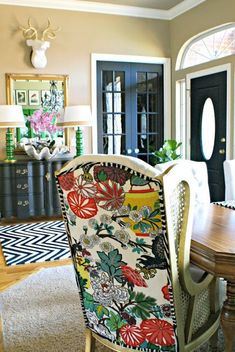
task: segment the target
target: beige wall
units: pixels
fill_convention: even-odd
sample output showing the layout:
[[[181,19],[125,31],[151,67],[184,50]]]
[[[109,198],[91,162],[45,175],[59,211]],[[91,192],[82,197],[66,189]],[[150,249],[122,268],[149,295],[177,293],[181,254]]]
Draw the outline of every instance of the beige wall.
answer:
[[[215,26],[235,21],[235,0],[208,0],[202,4],[171,21],[141,19],[132,17],[107,15],[49,9],[39,9],[26,7],[6,6],[0,5],[0,14],[1,18],[0,27],[1,48],[0,63],[0,104],[5,104],[5,72],[22,73],[56,73],[69,75],[69,104],[91,104],[91,53],[170,57],[172,58],[172,132],[174,136],[175,107],[175,80],[184,78],[186,73],[230,62],[232,66],[232,75],[234,71],[234,58],[230,57],[207,64],[199,65],[195,68],[191,68],[175,73],[175,66],[176,58],[181,47],[187,40],[201,32]],[[47,52],[48,64],[46,68],[41,70],[34,69],[30,63],[30,48],[26,46],[22,33],[18,29],[18,25],[26,25],[29,16],[36,27],[43,29],[47,23],[47,18],[50,18],[53,27],[61,26],[61,30],[54,41],[51,41],[51,46]],[[4,144],[4,133],[0,129],[0,160],[5,153]],[[91,143],[86,143],[86,147],[90,150]],[[233,117],[233,106],[231,106],[231,114]],[[231,92],[233,95],[233,86]]]
[[[6,100],[5,95],[5,73],[44,73],[69,74],[69,104],[91,104],[91,53],[97,53],[131,55],[149,56],[170,57],[169,22],[135,18],[133,17],[105,15],[81,12],[77,12],[49,9],[39,9],[26,7],[6,6],[0,5],[0,40],[1,44],[0,67],[0,104],[5,104]],[[50,18],[53,27],[61,26],[61,31],[57,33],[56,39],[51,42],[51,46],[47,51],[48,64],[46,68],[38,70],[33,68],[30,63],[30,48],[26,46],[22,33],[18,28],[19,25],[26,26],[29,16],[36,27],[43,29],[47,24],[47,18]],[[4,152],[4,147],[0,141],[0,159]]]
[[[235,22],[235,0],[208,0],[195,8],[176,18],[170,22],[171,49],[172,69],[172,131],[174,136],[175,118],[175,82],[186,77],[186,74],[224,64],[231,64],[231,82],[230,91],[231,105],[229,106],[229,110],[231,118],[230,125],[230,142],[231,156],[235,157],[234,132],[234,86],[233,82],[235,62],[234,55],[218,60],[213,61],[183,70],[175,72],[176,59],[180,49],[188,40],[202,32],[206,31],[211,28],[225,24]]]

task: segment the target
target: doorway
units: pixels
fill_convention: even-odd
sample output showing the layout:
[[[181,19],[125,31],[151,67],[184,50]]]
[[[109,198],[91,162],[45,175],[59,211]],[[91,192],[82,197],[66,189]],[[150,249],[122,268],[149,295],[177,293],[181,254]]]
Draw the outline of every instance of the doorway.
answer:
[[[152,157],[152,152],[160,148],[163,143],[164,120],[163,97],[163,64],[151,64],[120,62],[113,62],[97,61],[97,116],[98,152],[106,154],[119,154],[135,156],[151,164],[153,162]]]
[[[206,162],[208,171],[208,177],[211,199],[211,201],[219,201],[224,200],[224,182],[223,163],[226,158],[226,135],[227,113],[227,71],[223,71],[191,79],[191,133],[191,144],[190,142],[191,159],[193,160]]]

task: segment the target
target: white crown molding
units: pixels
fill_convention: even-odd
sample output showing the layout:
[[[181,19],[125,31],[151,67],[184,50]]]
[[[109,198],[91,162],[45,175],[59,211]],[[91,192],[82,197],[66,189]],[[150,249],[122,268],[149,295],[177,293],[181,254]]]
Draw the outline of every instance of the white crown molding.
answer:
[[[182,2],[175,6],[169,10],[168,9],[169,20],[173,19],[178,16],[191,9],[206,1],[207,0],[184,0],[184,2]]]
[[[170,20],[187,11],[207,0],[186,0],[178,5],[177,5],[169,10],[160,10],[141,7],[119,5],[104,3],[99,3],[90,1],[70,0],[27,0],[0,0],[0,4],[5,5],[10,5],[31,7],[44,8],[48,8],[65,10],[87,12],[107,14],[116,15],[136,17],[155,19]]]

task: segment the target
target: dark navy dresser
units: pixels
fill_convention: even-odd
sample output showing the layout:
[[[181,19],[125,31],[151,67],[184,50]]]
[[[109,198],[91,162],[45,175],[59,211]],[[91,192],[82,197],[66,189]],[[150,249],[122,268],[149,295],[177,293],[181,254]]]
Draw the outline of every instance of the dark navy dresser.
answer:
[[[69,160],[67,157],[62,159],[53,159],[48,161],[44,160],[39,161],[27,159],[18,160],[14,163],[10,163],[0,162],[0,216],[2,221],[7,220],[28,219],[61,217],[60,205],[54,175],[55,171],[62,168],[63,164]]]

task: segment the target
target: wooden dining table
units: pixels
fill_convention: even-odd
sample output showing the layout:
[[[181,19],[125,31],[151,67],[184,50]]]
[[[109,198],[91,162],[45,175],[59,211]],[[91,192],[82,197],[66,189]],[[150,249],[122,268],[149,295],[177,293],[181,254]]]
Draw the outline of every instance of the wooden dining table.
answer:
[[[225,352],[232,352],[235,338],[235,209],[229,209],[225,203],[220,205],[210,204],[205,207],[196,209],[194,219],[191,247],[191,260],[194,264],[212,274],[225,280],[226,280],[226,294],[227,296],[223,304],[221,315],[221,326],[224,334],[225,346]]]

